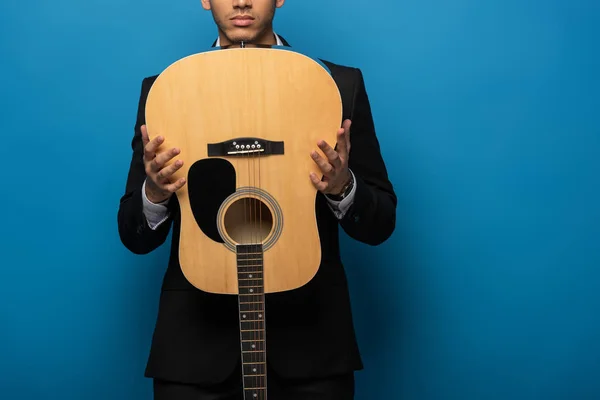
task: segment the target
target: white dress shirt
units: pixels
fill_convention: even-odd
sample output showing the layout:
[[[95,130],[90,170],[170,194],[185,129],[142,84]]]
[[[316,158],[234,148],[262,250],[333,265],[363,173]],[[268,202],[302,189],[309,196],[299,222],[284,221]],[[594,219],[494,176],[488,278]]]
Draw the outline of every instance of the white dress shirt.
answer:
[[[149,227],[154,230],[169,218],[169,212],[167,206],[168,200],[161,203],[153,203],[147,198],[145,189],[146,181],[144,181],[142,188],[143,211],[148,223]],[[342,201],[335,201],[325,196],[332,211],[338,219],[342,219],[347,211],[353,203],[357,184],[355,177],[352,171],[350,171],[354,179],[354,184],[349,195],[345,197]],[[279,36],[275,34],[277,45],[282,46],[283,44]],[[220,47],[220,38],[217,38],[215,46]]]

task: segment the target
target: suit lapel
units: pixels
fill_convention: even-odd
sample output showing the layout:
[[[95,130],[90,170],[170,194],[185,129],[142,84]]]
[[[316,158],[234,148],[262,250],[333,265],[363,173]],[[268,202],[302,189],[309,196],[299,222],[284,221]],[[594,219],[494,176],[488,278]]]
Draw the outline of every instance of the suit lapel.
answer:
[[[280,35],[278,35],[283,45],[287,47],[290,47],[290,44]]]

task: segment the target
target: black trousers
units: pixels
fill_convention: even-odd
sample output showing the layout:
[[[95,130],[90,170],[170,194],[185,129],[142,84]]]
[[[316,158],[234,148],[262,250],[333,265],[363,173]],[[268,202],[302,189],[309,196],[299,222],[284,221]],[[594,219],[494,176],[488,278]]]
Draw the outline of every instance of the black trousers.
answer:
[[[353,400],[355,392],[355,382],[353,373],[328,378],[293,380],[283,379],[268,369],[267,376],[268,383],[267,400]],[[244,400],[242,386],[241,369],[237,368],[234,374],[226,381],[216,386],[210,387],[202,387],[158,380],[154,379],[154,400]]]

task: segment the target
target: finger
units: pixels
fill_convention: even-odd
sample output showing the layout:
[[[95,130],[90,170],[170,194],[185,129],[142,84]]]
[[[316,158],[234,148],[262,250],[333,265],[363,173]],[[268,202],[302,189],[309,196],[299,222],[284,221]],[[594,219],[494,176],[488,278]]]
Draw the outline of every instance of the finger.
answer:
[[[176,162],[172,164],[167,167],[163,168],[157,173],[156,178],[158,182],[162,182],[162,181],[171,177],[176,171],[180,169],[183,164],[183,161],[179,160],[176,161]]]
[[[164,142],[164,138],[162,136],[158,136],[147,144],[145,148],[145,157],[146,161],[149,161],[154,159],[156,155],[156,151],[160,145]]]
[[[152,167],[154,171],[158,171],[159,170],[169,161],[179,154],[180,154],[180,150],[177,148],[172,148],[171,150],[158,154],[156,157],[152,162]]]
[[[324,141],[320,141],[318,144],[319,147],[324,153],[327,157],[329,161],[333,166],[335,168],[339,168],[342,166],[342,162],[339,155],[328,143]]]
[[[184,186],[186,182],[185,178],[181,178],[175,182],[167,185],[166,184],[165,189],[172,193],[174,193],[179,190]]]
[[[316,152],[316,151],[311,152],[311,156],[317,165],[318,165],[321,170],[325,175],[329,175],[333,170],[333,166]]]
[[[311,181],[316,189],[322,192],[326,190],[329,184],[325,181],[323,181],[317,177],[317,175],[311,172],[310,177]]]

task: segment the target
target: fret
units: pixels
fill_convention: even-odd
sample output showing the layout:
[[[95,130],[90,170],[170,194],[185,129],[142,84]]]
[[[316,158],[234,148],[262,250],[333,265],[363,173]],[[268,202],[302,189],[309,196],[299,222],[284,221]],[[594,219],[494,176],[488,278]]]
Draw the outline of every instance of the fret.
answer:
[[[238,283],[243,286],[263,286],[264,281],[262,276],[255,276],[259,274],[254,273],[256,274],[239,274],[238,279]]]
[[[243,331],[264,331],[265,328],[264,324],[265,322],[264,317],[261,319],[251,320],[253,319],[245,318],[243,317],[244,313],[242,312],[239,319],[240,329]]]
[[[239,274],[238,279],[239,285],[242,286],[263,286],[263,280],[262,273],[258,274],[249,274],[245,273],[243,274]],[[261,276],[256,276],[259,275]]]
[[[251,284],[261,284],[263,281],[262,273],[256,273],[252,274],[246,273],[242,273],[244,274],[239,274],[238,279],[239,283],[245,285],[245,281],[250,281]]]
[[[244,341],[264,340],[266,339],[266,335],[264,330],[256,330],[252,329],[254,330],[241,330],[241,340]]]
[[[261,273],[263,268],[262,264],[258,265],[238,265],[238,274],[241,273]]]
[[[252,270],[254,270],[258,272],[261,272],[263,267],[263,261],[261,260],[238,260],[237,263],[237,267],[239,272],[252,272]]]
[[[240,327],[242,331],[254,331],[258,333],[260,331],[264,330],[264,321],[258,320],[256,321],[240,321]]]
[[[261,259],[263,255],[262,250],[262,244],[257,244],[255,245],[237,245],[237,253],[238,259],[258,258]]]
[[[264,285],[264,281],[262,276],[258,277],[254,274],[238,274],[241,275],[245,275],[243,276],[238,276],[238,282],[239,286],[246,287],[250,287],[254,286],[259,287],[263,287]]]
[[[265,328],[261,325],[265,322],[265,317],[263,311],[257,310],[253,310],[249,311],[242,311],[240,314],[240,323],[244,324],[250,324],[256,329],[261,329]],[[243,328],[252,329],[247,325]]]
[[[238,267],[243,268],[258,267],[262,267],[263,265],[263,260],[261,259],[253,259],[255,258],[247,259],[239,259],[238,257],[237,263]]]
[[[251,278],[262,279],[263,275],[262,266],[260,268],[256,267],[256,271],[253,271],[247,270],[242,267],[238,267],[238,278]]]
[[[239,305],[240,312],[255,312],[264,311],[264,306],[262,302],[261,301],[257,301],[255,302],[240,302]]]
[[[238,269],[238,278],[243,278],[246,276],[241,276],[239,275],[246,274],[254,274],[256,278],[257,277],[262,279],[262,275],[260,275],[263,271],[263,266],[262,264],[258,266],[238,266],[237,271]],[[259,275],[261,276],[256,276]]]
[[[261,389],[265,388],[266,384],[266,376],[264,375],[247,375],[244,379],[244,387],[247,389]]]
[[[255,294],[251,293],[249,294],[243,294],[239,295],[239,302],[242,303],[249,303],[262,304],[264,300],[262,293],[258,294]]]
[[[243,328],[250,329],[254,328],[255,329],[264,329],[263,325],[265,320],[263,315],[259,312],[252,311],[251,313],[257,314],[255,319],[248,317],[249,313],[244,313],[240,314],[240,323],[245,325],[241,327]]]
[[[260,352],[242,352],[242,361],[245,363],[262,363],[266,362],[266,358],[264,350]]]

